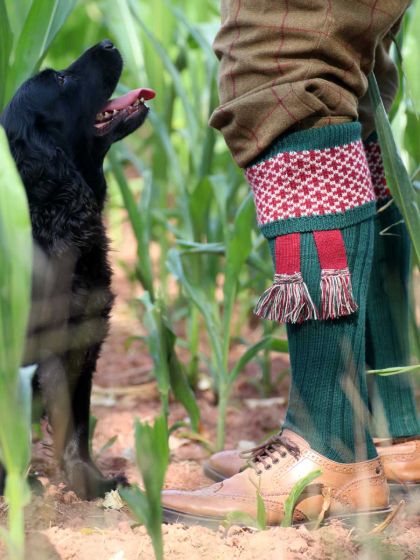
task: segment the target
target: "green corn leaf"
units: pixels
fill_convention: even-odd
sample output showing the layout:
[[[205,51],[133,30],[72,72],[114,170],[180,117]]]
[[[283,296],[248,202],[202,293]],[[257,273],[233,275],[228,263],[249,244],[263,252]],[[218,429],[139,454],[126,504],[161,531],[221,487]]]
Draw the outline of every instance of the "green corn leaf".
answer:
[[[140,490],[138,486],[132,486],[128,488],[120,488],[119,493],[121,497],[126,503],[128,507],[132,512],[136,518],[136,521],[141,524],[146,526],[146,524],[151,515],[148,502],[146,497],[144,493]]]
[[[259,490],[257,490],[256,499],[257,497],[257,526],[260,531],[266,530],[267,526],[267,517],[265,505],[263,499]]]
[[[162,522],[161,493],[169,460],[168,432],[165,414],[162,414],[155,419],[153,426],[136,420],[135,427],[136,455],[137,464],[142,476],[144,487],[144,492],[137,487],[120,489],[120,494],[139,522],[145,525],[151,538],[157,560],[163,560],[163,542],[161,526]]]
[[[419,64],[419,48],[420,26],[420,9],[419,2],[413,2],[408,27],[404,35],[403,54],[403,64],[408,84],[407,83],[408,94],[414,105],[419,110],[420,108],[420,84],[418,72]]]
[[[224,243],[203,243],[193,242],[181,239],[176,240],[178,246],[182,249],[182,254],[202,254],[225,255],[226,252]]]
[[[151,111],[148,117],[153,126],[155,132],[159,138],[161,143],[159,148],[164,150],[170,164],[171,170],[171,179],[178,188],[180,192],[184,192],[186,182],[177,153],[172,142],[171,136],[165,123],[156,112]]]
[[[13,36],[10,26],[8,14],[6,7],[5,0],[0,0],[0,112],[3,107],[4,102],[5,90],[10,53],[12,48]]]
[[[420,144],[418,140],[420,136],[420,119],[418,114],[413,110],[407,108],[405,114],[406,121],[406,125],[403,140],[404,138],[404,146],[408,153],[414,166],[419,164],[420,160]],[[417,192],[420,192],[418,186],[417,187]],[[420,108],[420,101],[419,106]]]
[[[251,515],[245,512],[239,510],[229,513],[225,518],[223,525],[227,528],[233,525],[237,525],[254,528],[263,531],[267,529],[267,517],[265,505],[258,487],[256,490],[257,510],[257,514],[255,518]]]
[[[95,457],[96,459],[100,457],[109,449],[114,445],[118,438],[118,435],[114,435],[114,436],[108,439],[104,445],[103,444],[97,453],[96,453]]]
[[[185,17],[184,11],[177,7],[172,5],[174,4],[167,0],[165,2],[168,9],[174,14],[176,18],[190,33],[206,56],[206,60],[214,64],[216,60],[210,43],[200,30],[197,25],[192,24],[190,20]]]
[[[180,73],[168,55],[168,52],[162,44],[144,23],[136,11],[134,14],[136,20],[139,27],[147,38],[154,50],[161,60],[172,81],[177,94],[183,106],[186,115],[187,123],[186,131],[189,141],[190,149],[194,151],[195,145],[194,143],[197,136],[198,126],[198,120],[193,107],[190,101],[190,97],[184,86]]]
[[[0,261],[2,265],[0,269],[0,285],[2,289],[0,293],[0,342],[4,351],[0,352],[0,368],[2,372],[8,371],[14,378],[21,362],[30,302],[32,244],[31,227],[26,195],[9,149],[8,142],[3,128],[0,126],[0,151],[2,158],[0,169]]]
[[[189,385],[182,365],[178,359],[175,349],[176,337],[170,327],[160,299],[152,303],[149,295],[146,291],[140,299],[145,308],[144,323],[148,333],[146,338],[149,350],[153,360],[155,369],[155,374],[165,413],[168,415],[169,389],[172,389],[175,398],[182,403],[189,415],[193,429],[197,432],[200,418],[200,412],[194,394]]]
[[[292,526],[293,518],[293,513],[298,500],[304,490],[317,478],[322,474],[322,470],[315,470],[297,482],[291,491],[288,497],[285,502],[284,507],[284,517],[281,523],[281,527],[288,527]]]
[[[21,31],[32,3],[32,0],[4,0],[5,5],[6,5],[11,29],[14,36],[16,37],[20,36]]]
[[[238,285],[239,275],[252,249],[252,240],[251,235],[255,218],[255,212],[251,193],[249,194],[244,201],[238,210],[233,226],[233,230],[226,243],[226,266],[224,288],[224,323],[223,327],[224,333],[224,355],[225,363],[227,364],[230,340],[230,333],[232,321],[232,316]]]
[[[137,243],[138,269],[144,289],[149,292],[152,299],[154,299],[154,293],[152,267],[150,259],[149,247],[150,243],[150,231],[151,225],[150,206],[151,194],[150,181],[145,180],[140,205],[137,204],[129,185],[125,177],[122,166],[118,159],[116,151],[111,150],[109,154],[109,161],[123,199]]]
[[[5,131],[0,126],[0,154],[2,163],[0,168],[0,370],[0,456],[8,474],[6,481],[5,499],[8,506],[9,544],[9,557],[24,560],[24,520],[23,511],[30,498],[26,477],[30,459],[31,409],[31,378],[35,367],[19,369],[23,358],[30,304],[32,249],[31,227],[26,194],[9,149]]]
[[[143,423],[137,420],[135,424],[136,456],[137,464],[141,472],[145,489],[149,502],[155,502],[160,503],[160,495],[169,461],[168,430],[165,416],[163,414],[155,418],[154,424]],[[155,503],[151,503],[151,509],[156,510],[160,509]]]
[[[203,228],[203,224],[207,224],[209,220],[210,208],[213,198],[211,185],[209,180],[207,177],[199,181],[197,185],[189,197],[189,210],[194,230],[195,238],[199,238]]]
[[[253,359],[263,350],[269,350],[284,353],[288,353],[288,345],[287,340],[282,340],[270,335],[262,338],[256,343],[249,347],[240,358],[231,371],[229,375],[229,381],[232,385],[239,374],[249,362]]]
[[[192,427],[194,431],[198,431],[200,419],[200,411],[193,391],[189,385],[183,364],[179,360],[175,350],[176,336],[164,319],[165,332],[167,339],[168,355],[169,367],[170,385],[176,400],[180,402],[185,408],[190,418]]]
[[[15,46],[11,70],[8,75],[6,94],[6,100],[10,99],[20,84],[37,70],[51,43],[73,9],[77,0],[33,0],[28,14],[19,37]]]
[[[369,370],[365,373],[372,374],[382,376],[388,376],[401,374],[406,373],[420,373],[420,364],[415,365],[402,367],[394,367],[378,370]]]
[[[222,348],[219,334],[220,330],[219,325],[219,321],[214,309],[205,293],[197,286],[193,286],[188,280],[185,274],[179,250],[172,249],[168,252],[167,265],[169,270],[179,282],[187,294],[200,311],[203,316],[214,354],[219,374],[222,375],[224,371],[222,355]]]
[[[399,155],[390,124],[384,107],[381,98],[375,77],[372,72],[368,77],[369,85],[369,93],[374,114],[376,128],[381,147],[385,171],[388,185],[393,196],[403,216],[412,241],[414,250],[417,258],[417,262],[420,262],[420,193],[413,187],[405,167]]]
[[[164,413],[167,417],[169,410],[169,400],[170,378],[168,359],[168,351],[166,338],[162,330],[161,305],[161,301],[152,302],[149,293],[145,292],[140,298],[145,310],[143,318],[144,325],[147,331],[147,341],[149,352],[153,360],[154,366],[154,370],[162,403]]]
[[[129,3],[125,0],[105,0],[103,12],[107,25],[116,39],[116,43],[124,58],[125,63],[130,72],[131,76],[135,77],[146,84],[146,76],[144,70],[144,62],[142,50],[142,45],[139,31],[130,9]],[[156,87],[156,84],[150,84],[151,86]]]

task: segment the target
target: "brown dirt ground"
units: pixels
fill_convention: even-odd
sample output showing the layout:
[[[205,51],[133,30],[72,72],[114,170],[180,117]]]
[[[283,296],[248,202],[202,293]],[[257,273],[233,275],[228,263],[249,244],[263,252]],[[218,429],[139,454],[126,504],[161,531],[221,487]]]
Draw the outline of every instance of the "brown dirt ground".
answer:
[[[308,560],[335,559],[420,559],[420,505],[413,504],[406,507],[379,537],[366,539],[366,535],[361,528],[347,528],[336,522],[311,532],[304,527],[284,529],[276,528],[261,532],[232,527],[228,530],[221,529],[216,533],[197,527],[187,529],[180,525],[164,526],[165,559],[184,558],[206,560],[238,559],[291,560],[304,558]],[[133,422],[136,417],[143,419],[152,418],[160,408],[155,384],[150,378],[151,362],[146,350],[137,340],[127,348],[127,338],[143,332],[129,304],[135,294],[135,288],[127,282],[125,272],[116,264],[123,259],[129,264],[134,262],[134,245],[127,241],[127,230],[125,240],[113,254],[115,273],[114,289],[117,295],[111,331],[98,366],[93,397],[93,413],[98,419],[93,448],[97,451],[112,437],[118,435],[116,443],[96,460],[102,470],[108,475],[124,471],[132,483],[140,480],[134,462]],[[44,497],[34,497],[27,511],[27,560],[75,559],[80,560],[148,560],[153,558],[151,543],[144,528],[134,526],[134,520],[126,510],[104,510],[101,500],[89,503],[81,501],[62,484],[45,447],[39,442],[34,445],[33,470],[37,472],[45,488]],[[227,446],[236,446],[241,440],[257,441],[278,427],[285,413],[285,405],[277,401],[251,413],[245,399],[260,397],[253,381],[257,373],[251,365],[237,383],[227,418]],[[166,478],[166,487],[193,488],[209,484],[209,480],[203,475],[201,463],[209,453],[199,444],[175,439],[171,441],[172,459]],[[211,391],[205,390],[198,395],[202,417],[202,434],[212,442],[215,437],[216,409]],[[171,422],[185,418],[185,413],[179,404],[171,403]],[[288,368],[287,359],[280,356],[275,359],[272,370],[279,372]],[[277,397],[287,397],[287,375],[277,388]],[[0,542],[0,558],[4,558],[4,549]],[[233,359],[240,348],[232,348]],[[249,334],[256,340],[258,331]]]

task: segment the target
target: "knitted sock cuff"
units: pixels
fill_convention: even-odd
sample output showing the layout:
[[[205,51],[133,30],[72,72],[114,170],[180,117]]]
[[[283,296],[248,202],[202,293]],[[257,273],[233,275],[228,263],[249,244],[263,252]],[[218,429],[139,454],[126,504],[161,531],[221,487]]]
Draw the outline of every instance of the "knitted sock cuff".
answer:
[[[259,225],[274,251],[275,276],[272,286],[262,295],[255,309],[257,316],[287,323],[297,323],[313,319],[334,319],[354,313],[358,307],[353,297],[350,271],[348,267],[346,249],[341,230],[373,217],[375,213],[375,196],[361,136],[361,127],[359,123],[349,123],[288,134],[278,140],[244,171],[253,191]],[[304,232],[313,232],[320,267],[321,309],[316,309],[301,271],[300,235]]]
[[[254,194],[258,222],[263,234],[268,238],[288,233],[343,228],[360,222],[372,216],[375,211],[375,197],[368,165],[361,137],[361,123],[348,123],[292,133],[277,141],[244,171]]]
[[[366,157],[371,175],[373,185],[376,199],[378,203],[389,200],[392,196],[388,188],[385,174],[382,155],[380,146],[376,132],[373,132],[364,143]]]

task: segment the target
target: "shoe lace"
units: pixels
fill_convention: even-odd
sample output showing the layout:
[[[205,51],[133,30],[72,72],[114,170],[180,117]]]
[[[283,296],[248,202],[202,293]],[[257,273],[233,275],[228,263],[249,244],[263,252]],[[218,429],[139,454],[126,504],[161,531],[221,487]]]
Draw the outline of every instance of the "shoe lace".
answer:
[[[290,440],[280,434],[271,437],[262,444],[240,454],[240,457],[247,460],[247,465],[253,468],[258,475],[263,473],[260,467],[262,465],[265,470],[269,470],[273,464],[279,463],[278,453],[283,459],[288,453],[296,459],[298,459],[300,455],[300,450],[298,446]]]

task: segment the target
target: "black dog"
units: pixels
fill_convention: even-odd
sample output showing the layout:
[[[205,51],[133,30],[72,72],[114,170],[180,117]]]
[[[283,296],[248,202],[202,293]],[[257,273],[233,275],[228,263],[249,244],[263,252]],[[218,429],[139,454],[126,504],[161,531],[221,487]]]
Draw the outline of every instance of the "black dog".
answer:
[[[26,190],[29,203],[35,248],[31,313],[24,364],[38,363],[33,387],[41,396],[53,435],[55,454],[63,469],[69,485],[83,498],[89,499],[99,496],[125,482],[124,476],[106,480],[94,464],[89,453],[89,414],[92,379],[100,349],[106,335],[113,298],[110,288],[111,272],[107,257],[108,243],[101,217],[106,195],[106,184],[102,166],[104,158],[111,145],[136,130],[144,121],[148,112],[143,100],[154,98],[154,92],[146,89],[134,90],[121,98],[108,102],[120,78],[123,65],[119,52],[110,41],[106,40],[87,51],[64,71],[44,70],[23,84],[4,111],[0,120],[6,131],[11,149]],[[4,471],[0,477],[0,487],[4,482]]]

